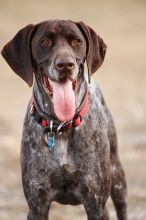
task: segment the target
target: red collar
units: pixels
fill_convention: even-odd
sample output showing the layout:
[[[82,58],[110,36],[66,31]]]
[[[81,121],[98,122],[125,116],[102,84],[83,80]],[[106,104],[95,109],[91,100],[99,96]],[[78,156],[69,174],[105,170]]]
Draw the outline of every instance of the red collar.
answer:
[[[80,106],[79,107],[80,110],[75,115],[73,119],[67,122],[62,123],[63,125],[59,131],[61,132],[69,128],[71,128],[79,126],[82,120],[82,118],[85,114],[87,110],[89,102],[89,98],[88,91],[87,91]],[[53,119],[49,120],[45,118],[47,117],[42,117],[37,110],[35,103],[35,100],[33,96],[31,102],[30,111],[31,115],[33,115],[36,121],[44,128],[45,132],[50,130],[50,121]],[[53,131],[57,131],[57,129],[61,123],[60,121],[53,120]]]

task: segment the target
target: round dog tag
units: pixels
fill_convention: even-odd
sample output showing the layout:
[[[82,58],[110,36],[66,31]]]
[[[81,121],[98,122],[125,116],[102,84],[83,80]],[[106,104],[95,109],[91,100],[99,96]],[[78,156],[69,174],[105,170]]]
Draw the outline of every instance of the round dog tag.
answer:
[[[54,132],[49,132],[48,135],[48,140],[47,141],[48,147],[51,151],[54,147],[55,141],[55,136]]]

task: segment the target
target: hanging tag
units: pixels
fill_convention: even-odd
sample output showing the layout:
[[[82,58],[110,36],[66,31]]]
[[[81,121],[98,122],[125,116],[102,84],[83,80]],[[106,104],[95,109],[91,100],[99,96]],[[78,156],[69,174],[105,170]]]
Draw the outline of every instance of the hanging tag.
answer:
[[[49,132],[48,135],[48,141],[47,139],[48,148],[51,150],[53,150],[55,142],[55,136],[54,132]]]

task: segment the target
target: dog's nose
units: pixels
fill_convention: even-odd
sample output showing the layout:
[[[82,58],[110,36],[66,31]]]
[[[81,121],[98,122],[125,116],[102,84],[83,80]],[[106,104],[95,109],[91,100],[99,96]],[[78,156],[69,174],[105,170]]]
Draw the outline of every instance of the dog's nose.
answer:
[[[56,70],[60,73],[65,72],[70,72],[74,69],[75,65],[74,61],[72,57],[68,57],[64,58],[57,58],[55,61],[55,66]]]

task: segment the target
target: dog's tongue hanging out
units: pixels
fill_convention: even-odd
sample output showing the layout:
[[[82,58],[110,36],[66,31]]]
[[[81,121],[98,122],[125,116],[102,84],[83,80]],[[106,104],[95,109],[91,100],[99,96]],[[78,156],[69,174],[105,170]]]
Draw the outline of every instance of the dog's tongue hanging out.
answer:
[[[72,82],[69,80],[68,80],[64,82],[52,82],[53,90],[53,98],[54,110],[57,117],[60,121],[67,121],[71,120],[74,116],[75,112],[75,95],[72,86]]]

